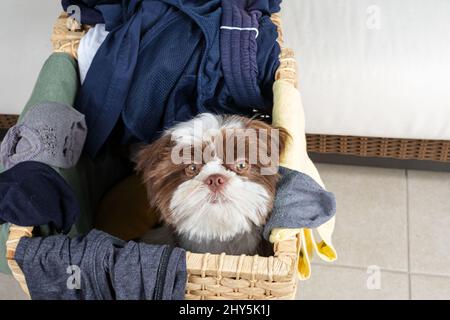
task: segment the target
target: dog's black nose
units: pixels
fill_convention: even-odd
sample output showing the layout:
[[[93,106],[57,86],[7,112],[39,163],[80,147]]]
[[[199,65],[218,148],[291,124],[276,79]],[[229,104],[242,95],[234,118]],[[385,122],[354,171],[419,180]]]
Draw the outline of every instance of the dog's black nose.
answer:
[[[205,179],[205,184],[208,186],[211,191],[216,192],[221,191],[224,187],[226,184],[228,180],[228,178],[222,175],[218,174],[214,174],[209,176]]]

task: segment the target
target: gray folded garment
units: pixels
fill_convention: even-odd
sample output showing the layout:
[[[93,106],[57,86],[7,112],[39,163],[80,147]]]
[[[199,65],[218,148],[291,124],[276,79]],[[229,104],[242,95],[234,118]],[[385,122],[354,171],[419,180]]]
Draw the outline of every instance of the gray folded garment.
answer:
[[[8,169],[19,163],[26,161],[38,161],[54,167],[63,168],[69,168],[75,166],[79,159],[82,152],[87,133],[87,128],[84,115],[73,108],[63,104],[52,102],[45,102],[34,105],[30,108],[18,124],[9,129],[0,147],[0,155],[3,166]]]
[[[264,238],[268,240],[271,232],[275,228],[315,228],[323,224],[334,216],[336,209],[335,198],[333,194],[325,190],[313,179],[307,175],[284,167],[280,167],[279,171],[281,178],[277,186],[277,190],[272,213],[267,223],[264,228]]]
[[[32,299],[45,300],[135,300],[183,300],[187,276],[186,269],[186,255],[183,249],[166,246],[158,246],[124,241],[97,230],[93,230],[85,236],[71,239],[66,236],[58,236],[26,238],[22,238],[19,243],[15,255],[15,259],[24,273],[27,285]]]

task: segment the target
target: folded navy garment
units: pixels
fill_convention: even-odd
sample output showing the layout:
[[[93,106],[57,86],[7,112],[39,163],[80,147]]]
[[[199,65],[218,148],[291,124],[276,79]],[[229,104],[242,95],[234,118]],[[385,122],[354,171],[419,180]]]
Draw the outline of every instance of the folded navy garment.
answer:
[[[53,226],[59,231],[67,233],[80,215],[80,209],[78,201],[73,191],[61,176],[52,168],[42,163],[30,161],[20,163],[8,170],[0,174],[0,223],[8,222],[20,226],[38,226],[49,224]]]
[[[307,175],[284,167],[280,167],[279,171],[281,178],[277,186],[277,190],[272,213],[267,223],[264,228],[264,238],[268,240],[271,232],[275,228],[315,228],[321,225],[330,219],[335,215],[336,209],[335,198],[333,194],[325,190],[313,179]]]
[[[136,141],[151,142],[160,131],[179,122],[185,121],[202,112],[253,115],[254,108],[266,113],[271,113],[272,103],[272,86],[279,63],[278,58],[280,50],[277,40],[276,26],[270,21],[270,14],[279,10],[280,0],[201,0],[197,1],[183,0],[143,0],[109,1],[81,0],[89,7],[101,12],[109,34],[96,54],[76,101],[80,111],[85,115],[89,130],[85,149],[94,157],[115,128],[123,128],[124,137],[133,137]]]
[[[186,255],[183,249],[166,246],[157,246],[140,243],[124,241],[97,230],[93,230],[85,236],[71,239],[66,236],[52,236],[44,238],[21,238],[15,253],[15,259],[23,272],[32,299],[45,300],[135,300],[141,299],[152,300],[183,300],[187,276],[186,269]]]
[[[279,1],[253,1],[231,0],[222,0],[222,15],[220,41],[221,64],[226,85],[237,106],[249,106],[262,107],[268,112],[267,108],[272,102],[272,87],[274,79],[274,73],[279,65],[279,51],[275,41],[279,35],[270,18],[270,14],[279,11]]]

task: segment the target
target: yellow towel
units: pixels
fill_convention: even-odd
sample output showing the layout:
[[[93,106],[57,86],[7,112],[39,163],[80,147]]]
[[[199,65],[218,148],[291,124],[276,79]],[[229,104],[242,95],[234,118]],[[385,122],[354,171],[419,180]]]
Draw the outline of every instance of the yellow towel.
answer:
[[[132,175],[120,182],[108,192],[101,202],[99,210],[95,222],[95,228],[101,230],[119,238],[128,241],[141,237],[158,223],[159,219],[159,215],[156,210],[149,207],[146,190],[138,176]]]
[[[281,165],[290,169],[299,171],[310,176],[320,185],[325,188],[316,167],[310,159],[307,153],[307,148],[305,130],[305,120],[303,107],[300,93],[291,83],[282,80],[278,80],[274,82],[273,90],[274,94],[273,125],[285,128],[290,134],[292,138],[288,143],[285,151],[280,160]],[[322,240],[316,241],[312,230],[308,229],[276,229],[272,230],[270,240],[271,242],[290,239],[299,236],[300,240],[298,271],[299,279],[304,280],[310,278],[311,268],[310,263],[314,250],[324,261],[333,261],[337,259],[337,254],[332,242],[332,236],[334,229],[335,219],[334,217],[314,230]]]

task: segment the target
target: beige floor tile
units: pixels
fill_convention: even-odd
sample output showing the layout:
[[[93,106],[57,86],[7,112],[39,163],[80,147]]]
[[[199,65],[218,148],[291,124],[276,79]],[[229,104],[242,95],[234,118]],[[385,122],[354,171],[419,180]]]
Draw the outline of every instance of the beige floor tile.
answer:
[[[446,275],[450,275],[450,173],[418,171],[408,171],[409,205],[410,245],[410,254],[411,272]]]
[[[29,298],[26,295],[22,290],[15,279],[11,276],[10,276],[0,273],[0,300],[25,300]]]
[[[412,274],[411,277],[411,287],[412,299],[425,300],[450,300],[450,277],[429,276],[423,275],[416,275]]]
[[[338,252],[338,260],[334,263],[345,266],[356,266],[364,268],[373,265],[386,269],[408,271],[407,240],[407,220],[406,179],[404,170],[318,164],[319,171],[328,189],[335,193],[337,201],[337,210],[336,227],[333,239]],[[317,257],[314,261],[320,263]]]
[[[355,299],[362,300],[376,300],[409,299],[408,277],[407,273],[397,272],[380,271],[379,287],[373,287],[376,283],[371,280],[374,274],[368,274],[366,270],[357,268],[350,268],[335,266],[329,266],[315,265],[310,279],[299,283],[297,295],[297,299],[304,300],[351,300]]]

